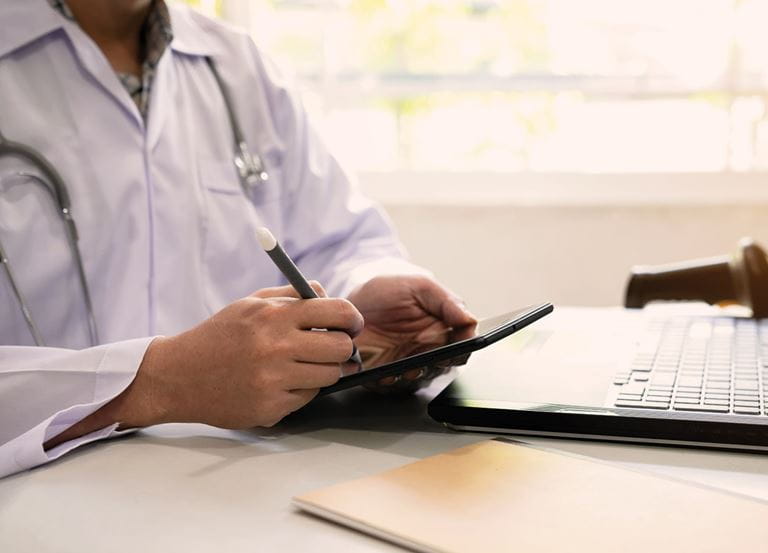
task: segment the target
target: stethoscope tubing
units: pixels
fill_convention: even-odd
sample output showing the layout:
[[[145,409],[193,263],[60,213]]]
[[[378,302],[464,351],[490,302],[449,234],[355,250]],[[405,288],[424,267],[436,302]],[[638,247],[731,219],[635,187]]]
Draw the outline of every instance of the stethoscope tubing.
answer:
[[[42,174],[42,177],[28,172],[19,172],[18,175],[26,177],[42,185],[49,193],[63,222],[71,255],[74,260],[86,310],[89,335],[92,347],[100,343],[91,296],[85,272],[83,259],[79,246],[79,237],[72,211],[68,190],[62,178],[54,166],[39,152],[29,146],[6,139],[0,132],[0,156],[13,156],[25,159]],[[232,131],[234,142],[234,161],[243,190],[247,199],[255,186],[265,183],[269,178],[261,157],[250,152],[239,124],[235,116],[232,98],[213,61],[209,56],[204,58],[214,77],[223,99]],[[0,262],[3,266],[27,325],[36,345],[41,346],[46,345],[15,278],[9,260],[0,242]]]
[[[0,264],[2,264],[5,270],[13,292],[18,302],[24,318],[36,345],[41,346],[45,345],[43,338],[32,316],[27,303],[24,299],[22,294],[17,285],[10,264],[6,255],[1,240],[0,243]]]
[[[41,154],[29,146],[8,140],[0,132],[0,156],[13,156],[23,158],[40,171],[46,178],[25,172],[17,173],[38,183],[47,191],[56,207],[64,226],[68,244],[75,264],[86,308],[89,337],[92,345],[99,344],[99,337],[89,288],[85,274],[82,257],[79,246],[79,237],[76,225],[71,213],[71,203],[67,188],[55,167]],[[12,286],[12,290],[18,301],[36,345],[41,346],[45,345],[38,327],[32,318],[28,303],[24,299],[15,279],[7,256],[3,250],[2,258],[5,270]]]

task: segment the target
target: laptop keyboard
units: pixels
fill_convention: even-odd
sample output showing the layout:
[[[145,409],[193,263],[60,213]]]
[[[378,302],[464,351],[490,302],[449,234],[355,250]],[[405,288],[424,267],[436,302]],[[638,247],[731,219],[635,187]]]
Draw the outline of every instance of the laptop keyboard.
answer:
[[[621,371],[615,377],[614,384],[620,387],[614,403],[616,407],[761,416],[766,416],[768,389],[768,321],[744,319],[705,317],[674,317],[650,321],[641,338],[638,351],[629,368]]]

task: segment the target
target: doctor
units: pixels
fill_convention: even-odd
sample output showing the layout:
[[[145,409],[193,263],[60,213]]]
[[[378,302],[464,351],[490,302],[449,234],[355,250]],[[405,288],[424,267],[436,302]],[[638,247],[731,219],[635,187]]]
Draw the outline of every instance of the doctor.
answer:
[[[228,428],[270,426],[314,397],[318,389],[339,379],[339,366],[352,352],[352,341],[396,340],[436,327],[473,323],[458,299],[407,260],[383,212],[358,193],[312,129],[300,104],[275,70],[247,36],[193,12],[155,0],[4,0],[0,7],[0,239],[5,262],[0,267],[0,477],[47,462],[84,443],[116,435],[117,431],[165,422],[200,422]],[[299,301],[260,248],[254,231],[262,224],[270,228],[306,275],[323,283],[329,297]],[[61,177],[62,186],[52,182],[50,171],[19,151],[19,144],[40,153]],[[72,215],[78,234],[67,232],[67,216]],[[326,333],[311,332],[312,327],[337,329]]]

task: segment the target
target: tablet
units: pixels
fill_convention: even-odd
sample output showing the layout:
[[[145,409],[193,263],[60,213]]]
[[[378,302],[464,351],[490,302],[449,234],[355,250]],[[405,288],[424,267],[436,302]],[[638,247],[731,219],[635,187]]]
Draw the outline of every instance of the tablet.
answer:
[[[393,346],[379,348],[362,346],[359,348],[363,362],[354,373],[343,376],[335,384],[321,389],[320,396],[366,383],[373,383],[384,377],[400,375],[410,370],[429,366],[464,364],[471,352],[481,349],[525,327],[553,311],[553,306],[549,303],[542,303],[479,321],[476,325],[450,329],[442,333],[435,333]]]

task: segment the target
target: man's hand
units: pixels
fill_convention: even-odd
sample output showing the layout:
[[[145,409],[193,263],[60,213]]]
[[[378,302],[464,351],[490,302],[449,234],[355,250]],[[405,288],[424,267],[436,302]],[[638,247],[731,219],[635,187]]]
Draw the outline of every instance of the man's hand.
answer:
[[[414,340],[429,343],[430,337],[443,336],[452,328],[471,327],[477,322],[476,318],[466,310],[461,300],[434,280],[423,276],[384,276],[372,279],[352,292],[348,298],[358,309],[365,319],[365,327],[355,341],[361,350],[394,347]],[[397,381],[397,389],[411,390],[424,386],[433,378],[444,372],[438,368],[426,368],[407,372],[401,380],[395,377],[383,378],[375,388],[385,390]]]
[[[244,428],[256,426],[271,426],[315,397],[320,388],[335,383],[340,377],[340,364],[349,359],[352,351],[352,337],[359,333],[363,325],[361,314],[347,300],[324,298],[305,300],[282,297],[291,292],[286,288],[264,290],[233,303],[194,329],[172,338],[159,338],[151,345],[143,364],[151,390],[161,390],[155,408],[149,409],[157,417],[182,422],[200,422],[227,428]],[[144,421],[138,420],[134,424],[141,427]],[[322,332],[311,329],[336,329]]]
[[[265,289],[236,301],[196,327],[177,336],[156,338],[149,347],[133,383],[118,397],[98,411],[46,443],[45,449],[118,421],[121,428],[141,427],[166,422],[198,422],[226,428],[245,428],[257,426],[271,426],[315,397],[320,388],[334,383],[340,378],[340,365],[349,359],[353,348],[352,338],[362,330],[363,320],[357,309],[347,300],[326,298],[303,300],[285,296],[296,295],[291,286]],[[316,283],[312,286],[324,297],[325,293]],[[323,332],[311,329],[334,329]]]

